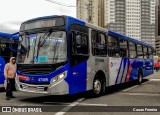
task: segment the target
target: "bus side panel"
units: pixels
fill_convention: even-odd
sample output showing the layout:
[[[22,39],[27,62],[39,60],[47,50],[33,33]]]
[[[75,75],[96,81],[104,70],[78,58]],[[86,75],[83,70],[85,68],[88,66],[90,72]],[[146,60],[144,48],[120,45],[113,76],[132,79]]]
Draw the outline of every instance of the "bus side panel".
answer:
[[[139,68],[143,68],[143,61],[138,59],[129,59],[129,64],[128,73],[130,73],[130,76],[127,75],[126,82],[133,81],[133,80],[137,80],[138,78],[138,74]],[[129,77],[129,78],[128,79],[128,77]]]
[[[111,86],[117,84],[117,80],[118,82],[120,80],[122,76],[123,71],[122,67],[123,69],[122,65],[123,67],[123,63],[122,60],[124,59],[120,58],[116,58],[110,57],[109,60],[109,66],[108,64],[109,68],[109,86]]]
[[[134,80],[135,80],[139,77],[136,76],[138,76],[137,67],[136,68],[137,63],[136,63],[137,61],[133,59],[125,58],[110,58],[109,61],[109,83],[110,87],[112,85],[128,82]]]
[[[154,70],[153,65],[153,60],[148,60],[150,59],[144,61],[143,77],[145,77],[154,73],[154,72],[153,68]]]
[[[83,62],[77,65],[70,69],[69,75],[70,79],[71,80],[66,81],[69,83],[69,94],[79,93],[82,92],[86,91],[86,86],[87,72],[87,62],[85,62],[87,61]]]
[[[0,73],[0,86],[3,86],[5,78],[3,73]]]
[[[138,74],[139,68],[143,68],[143,61],[139,59],[135,59],[123,58],[110,58],[109,61],[109,83],[110,87],[112,85],[128,82],[130,81],[137,80],[138,78]]]
[[[128,73],[130,61],[129,62],[129,58],[123,58],[122,62],[123,64],[123,74],[121,80],[120,84],[121,83],[124,83],[126,79],[127,75],[130,75],[130,73]]]
[[[4,70],[5,62],[4,58],[0,57],[0,85],[3,85],[4,83],[5,78],[4,75]]]
[[[107,87],[109,83],[108,66],[108,57],[103,57],[93,56],[91,55],[87,63],[87,91],[92,90],[93,88],[93,83],[96,76],[97,74],[98,76],[100,71],[101,72],[104,74],[103,78],[104,76],[106,81],[106,85]]]
[[[127,75],[126,82],[136,80],[138,79],[139,70],[141,69],[143,73],[143,77],[145,77],[149,75],[153,74],[153,62],[151,60],[137,59],[130,59],[129,64],[128,73],[130,73],[130,77],[129,75]]]

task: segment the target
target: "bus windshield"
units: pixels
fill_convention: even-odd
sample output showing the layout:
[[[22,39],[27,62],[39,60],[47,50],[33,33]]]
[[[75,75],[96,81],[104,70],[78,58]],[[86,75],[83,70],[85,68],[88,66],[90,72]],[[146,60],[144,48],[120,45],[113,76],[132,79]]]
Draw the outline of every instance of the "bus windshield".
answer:
[[[45,33],[40,33],[24,35],[20,36],[22,37],[22,41],[19,47],[18,58],[17,63],[22,64],[54,64],[64,62],[67,60],[67,47],[66,32],[62,31],[55,31],[47,34]]]

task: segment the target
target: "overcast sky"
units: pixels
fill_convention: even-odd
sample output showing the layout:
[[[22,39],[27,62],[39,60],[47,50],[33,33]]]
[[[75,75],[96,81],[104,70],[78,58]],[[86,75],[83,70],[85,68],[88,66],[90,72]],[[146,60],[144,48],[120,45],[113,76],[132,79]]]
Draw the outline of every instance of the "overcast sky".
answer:
[[[45,0],[0,0],[0,32],[13,33],[18,31],[21,23],[26,20],[31,19],[37,17],[52,15],[67,15],[71,16],[76,17],[76,8],[62,7],[62,11],[61,13],[61,8],[59,5],[51,3]],[[55,1],[67,4],[74,5],[75,7],[76,3],[76,0],[52,0]]]

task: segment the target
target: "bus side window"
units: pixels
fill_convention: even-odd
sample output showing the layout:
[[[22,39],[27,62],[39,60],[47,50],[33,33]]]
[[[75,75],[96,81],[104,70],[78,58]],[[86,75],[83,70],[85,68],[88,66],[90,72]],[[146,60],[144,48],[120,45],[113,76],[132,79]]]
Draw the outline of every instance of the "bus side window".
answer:
[[[93,55],[102,56],[106,56],[107,54],[107,44],[106,35],[100,32],[96,31],[93,30],[92,33],[92,51]]]
[[[137,46],[137,58],[143,59],[143,46],[139,44]]]
[[[149,47],[143,46],[144,58],[145,59],[149,59],[148,52],[148,48]]]
[[[119,57],[120,56],[119,51],[119,43],[117,42],[119,42],[118,38],[112,36],[108,36],[108,53],[109,57]]]
[[[152,48],[148,48],[149,52],[148,50],[149,54],[149,59],[151,59],[152,61],[153,57],[153,52]]]
[[[137,57],[136,48],[136,44],[132,42],[129,42],[129,50],[130,58],[136,58]]]
[[[120,39],[119,43],[120,41],[120,56],[123,57],[128,57],[129,52],[128,51],[128,42],[126,40]]]

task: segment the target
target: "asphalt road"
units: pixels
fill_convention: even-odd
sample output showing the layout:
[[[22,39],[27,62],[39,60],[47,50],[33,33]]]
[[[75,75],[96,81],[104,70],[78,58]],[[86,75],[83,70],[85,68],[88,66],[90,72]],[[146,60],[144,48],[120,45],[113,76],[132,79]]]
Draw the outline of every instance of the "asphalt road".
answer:
[[[106,94],[102,96],[97,98],[88,97],[87,98],[85,93],[80,94],[71,96],[48,96],[40,94],[36,94],[20,92],[18,91],[14,92],[14,96],[16,96],[16,98],[9,100],[5,100],[5,93],[3,88],[0,89],[0,106],[22,106],[20,107],[29,106],[51,106],[54,110],[54,112],[42,113],[34,113],[34,115],[55,115],[53,114],[60,115],[64,115],[62,114],[69,115],[103,115],[101,114],[108,115],[138,115],[159,115],[160,113],[156,112],[155,113],[151,112],[124,112],[104,112],[102,108],[99,107],[108,107],[113,106],[124,107],[120,109],[122,109],[126,106],[132,107],[135,106],[160,106],[160,72],[156,72],[153,75],[146,77],[141,85],[138,85],[134,82],[129,83],[111,87],[107,88]],[[69,111],[81,111],[79,112],[67,112]],[[0,113],[0,115],[6,115],[6,113]],[[82,112],[84,111],[95,111],[93,112]],[[17,113],[11,113],[9,114],[17,115]],[[26,113],[19,113],[20,115],[23,114],[28,114]],[[101,111],[101,108],[103,112],[99,112]]]

